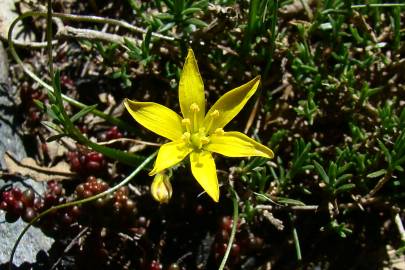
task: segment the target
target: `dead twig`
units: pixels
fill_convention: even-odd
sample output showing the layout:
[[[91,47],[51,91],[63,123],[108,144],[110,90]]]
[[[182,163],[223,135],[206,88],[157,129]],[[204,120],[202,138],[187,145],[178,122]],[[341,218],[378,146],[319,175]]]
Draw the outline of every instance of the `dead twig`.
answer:
[[[160,147],[162,144],[150,142],[135,139],[125,138],[118,138],[120,139],[115,139],[104,142],[99,142],[100,145],[106,145],[113,144],[119,142],[127,142],[144,145],[152,146],[156,147]]]

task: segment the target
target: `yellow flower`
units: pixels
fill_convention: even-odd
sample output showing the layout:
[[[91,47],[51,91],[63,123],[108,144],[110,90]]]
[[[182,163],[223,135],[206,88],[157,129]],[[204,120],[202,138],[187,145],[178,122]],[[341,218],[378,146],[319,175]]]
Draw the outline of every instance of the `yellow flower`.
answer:
[[[260,82],[260,75],[245,84],[226,93],[206,112],[204,90],[204,86],[193,52],[190,48],[180,77],[179,88],[179,102],[183,117],[165,106],[151,102],[139,102],[126,99],[124,103],[126,108],[136,121],[148,129],[172,141],[160,147],[153,169],[148,175],[154,175],[181,162],[189,154],[192,174],[207,193],[216,203],[219,199],[219,188],[214,159],[211,153],[218,153],[230,157],[238,157],[259,156],[273,159],[274,154],[270,149],[239,132],[225,132],[223,129],[239,112],[256,91]]]
[[[170,182],[169,176],[163,173],[157,173],[151,185],[151,193],[154,199],[157,201],[161,203],[168,203],[172,195],[172,186]]]

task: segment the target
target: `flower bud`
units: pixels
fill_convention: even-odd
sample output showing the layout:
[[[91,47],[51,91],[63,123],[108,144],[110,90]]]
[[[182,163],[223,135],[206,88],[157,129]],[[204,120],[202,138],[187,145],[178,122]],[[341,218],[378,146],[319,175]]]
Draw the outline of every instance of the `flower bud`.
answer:
[[[172,186],[170,182],[169,176],[163,173],[158,173],[154,178],[154,179],[151,185],[151,193],[154,199],[160,203],[168,203],[172,195]]]

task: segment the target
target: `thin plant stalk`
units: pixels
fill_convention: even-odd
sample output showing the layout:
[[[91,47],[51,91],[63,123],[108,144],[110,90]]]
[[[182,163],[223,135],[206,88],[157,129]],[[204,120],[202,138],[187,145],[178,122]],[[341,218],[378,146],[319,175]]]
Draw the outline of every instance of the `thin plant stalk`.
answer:
[[[235,191],[231,188],[230,189],[232,194],[233,206],[233,223],[231,232],[230,236],[224,256],[218,269],[223,270],[225,266],[231,250],[235,237],[237,227],[239,218],[238,207],[238,199]]]

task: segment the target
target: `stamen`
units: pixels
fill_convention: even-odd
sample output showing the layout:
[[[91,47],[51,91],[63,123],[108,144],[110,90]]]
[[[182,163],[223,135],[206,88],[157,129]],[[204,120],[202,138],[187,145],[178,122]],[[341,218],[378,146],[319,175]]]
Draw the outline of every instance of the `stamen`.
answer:
[[[186,119],[182,119],[182,125],[185,126],[187,132],[190,133],[191,131],[191,122],[189,118],[184,118]]]
[[[200,110],[199,106],[195,103],[192,103],[190,106],[190,111],[194,113],[195,112],[199,112]]]
[[[185,132],[185,134],[184,132],[181,138],[185,143],[189,143],[191,135],[189,132]]]
[[[217,118],[219,115],[219,111],[218,110],[214,110],[211,114],[210,112],[210,116],[213,118]]]
[[[212,125],[214,120],[219,117],[219,113],[220,114],[218,110],[215,110],[209,114],[209,121],[206,127],[206,130],[209,131]]]
[[[195,103],[192,103],[190,106],[190,111],[193,115],[193,125],[192,129],[193,127],[193,132],[197,132],[198,130],[198,123],[197,114],[200,110],[199,106]]]
[[[224,131],[222,128],[217,128],[214,133],[217,135],[224,135],[225,132]]]
[[[202,138],[201,136],[201,141],[202,145],[208,144],[210,141],[208,137],[204,136]]]

